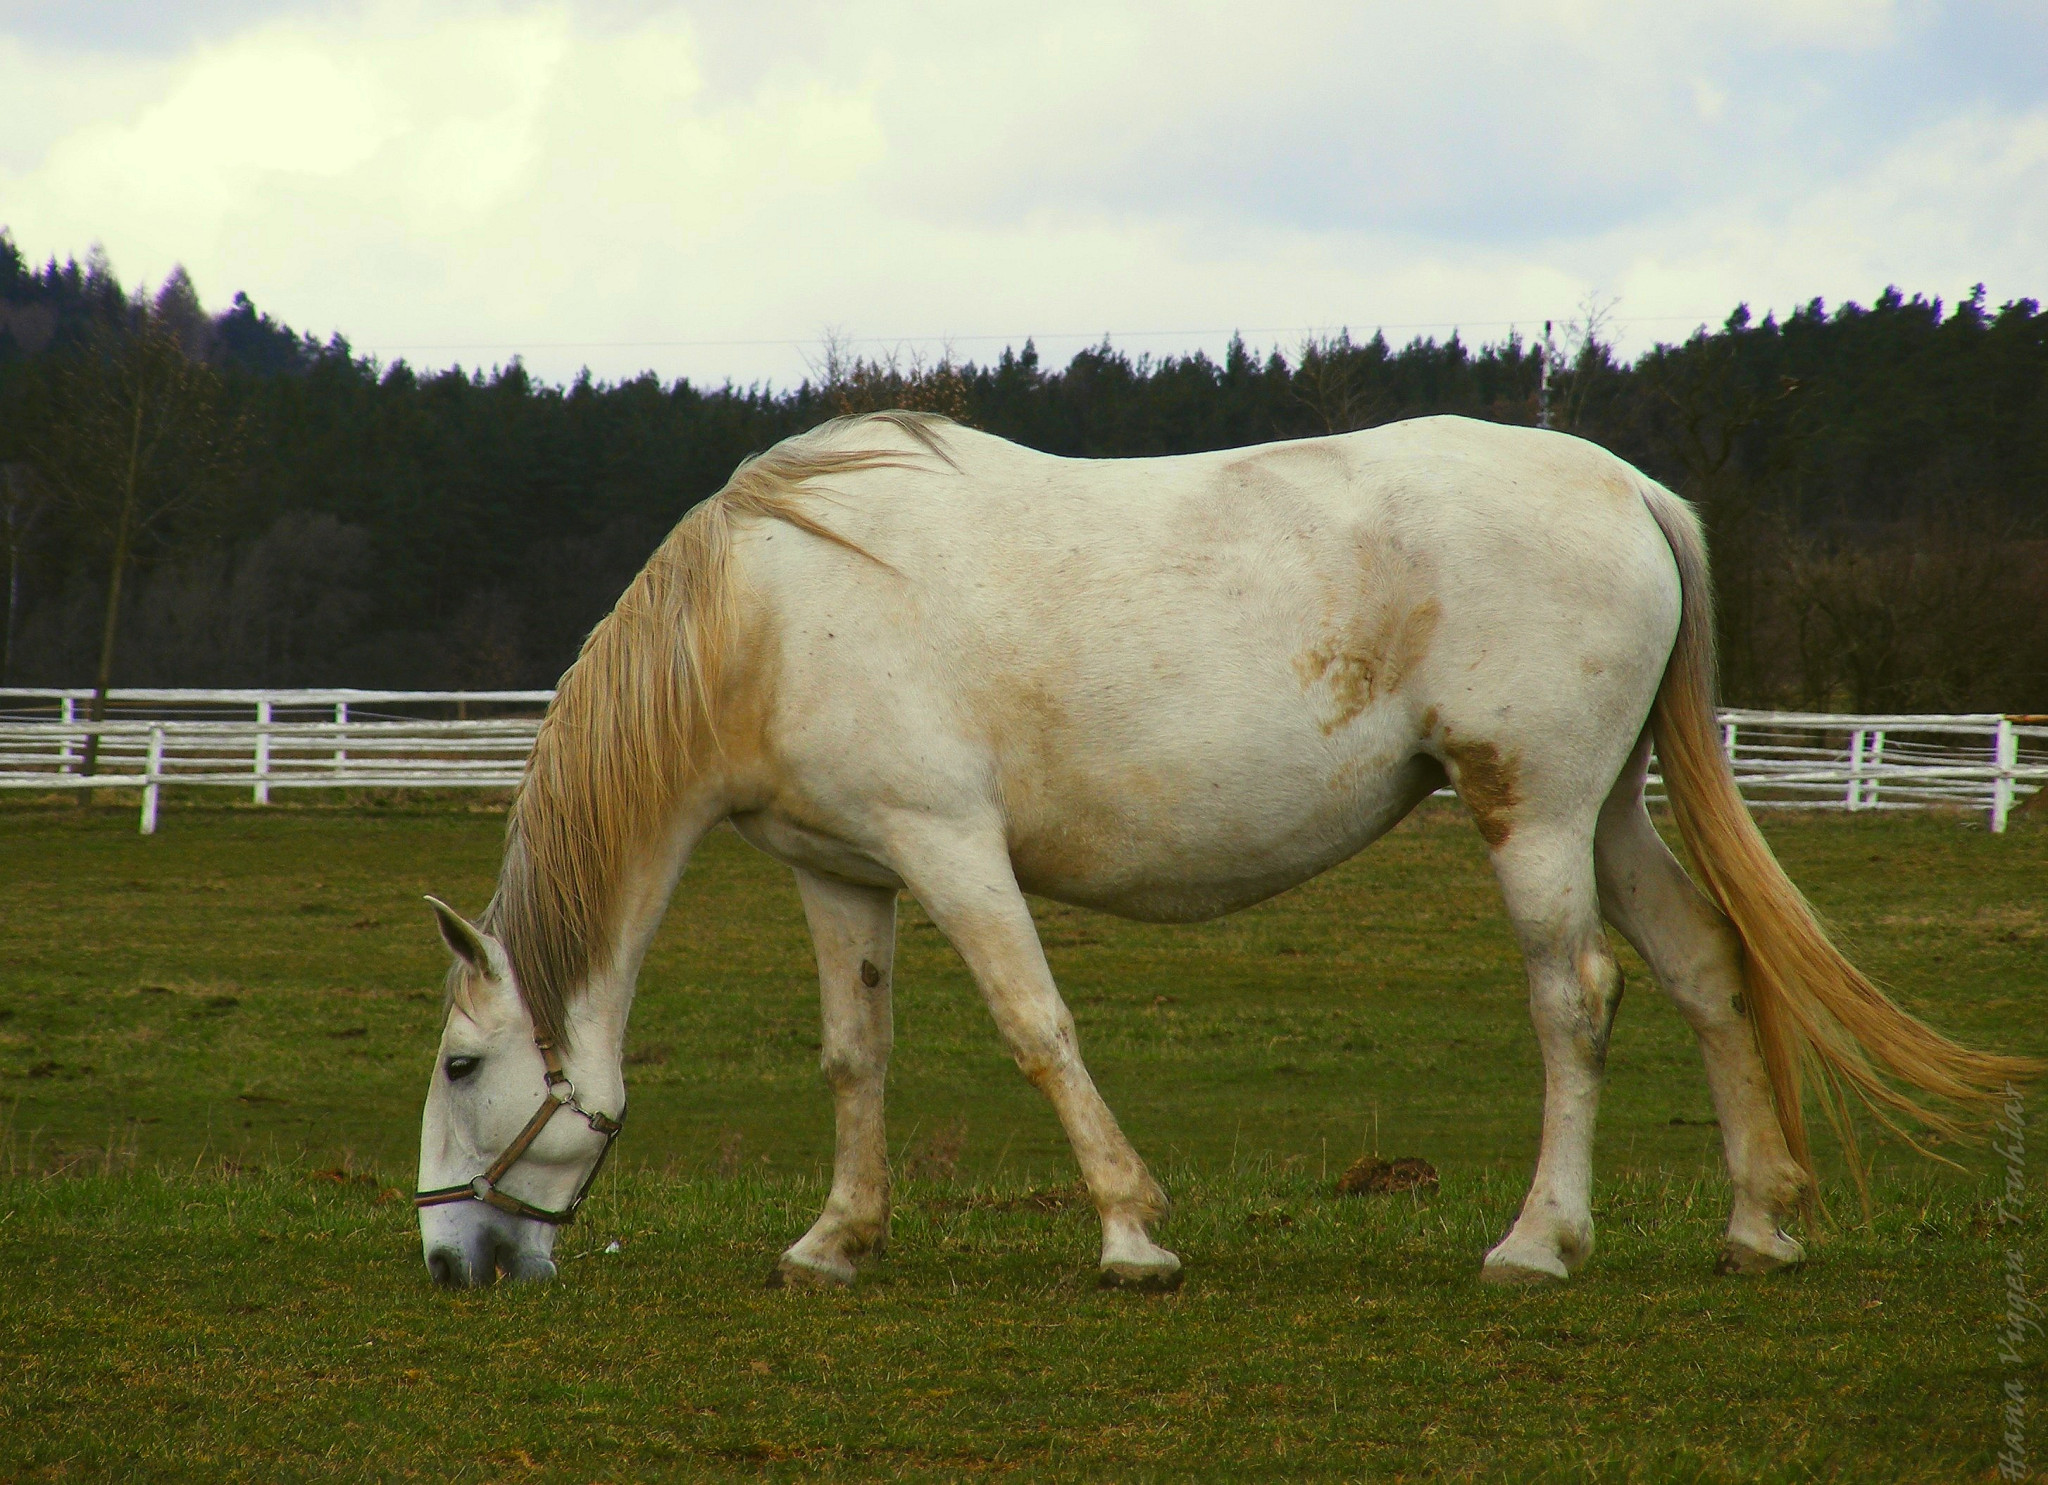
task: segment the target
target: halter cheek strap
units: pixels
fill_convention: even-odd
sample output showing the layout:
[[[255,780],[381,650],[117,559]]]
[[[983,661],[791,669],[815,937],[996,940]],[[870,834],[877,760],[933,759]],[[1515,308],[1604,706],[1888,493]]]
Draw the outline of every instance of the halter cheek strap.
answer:
[[[521,1131],[484,1173],[467,1184],[418,1192],[414,1197],[416,1209],[470,1200],[480,1201],[507,1213],[555,1225],[565,1225],[574,1219],[599,1174],[622,1127],[624,1110],[617,1119],[582,1108],[553,1044],[538,1037],[534,1040],[546,1066],[546,1097]],[[578,1115],[605,1140],[597,1160],[566,1207],[558,1211],[537,1207],[498,1189],[498,1183],[530,1147],[556,1113],[565,1108]]]

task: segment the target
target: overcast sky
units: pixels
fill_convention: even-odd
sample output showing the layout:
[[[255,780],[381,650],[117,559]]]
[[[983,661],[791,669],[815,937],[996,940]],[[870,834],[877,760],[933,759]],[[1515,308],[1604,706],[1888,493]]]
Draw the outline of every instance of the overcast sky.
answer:
[[[98,241],[131,287],[186,264],[210,309],[243,290],[283,321],[388,359],[489,366],[520,354],[536,374],[797,380],[830,330],[858,344],[987,358],[1029,335],[1056,361],[1106,334],[1133,352],[1219,348],[1234,328],[1263,347],[1341,328],[1493,338],[1608,298],[1625,348],[1678,337],[1740,302],[1783,310],[1812,297],[1870,299],[1889,283],[1954,299],[1981,279],[1995,300],[2048,293],[2048,4],[1895,0],[1448,0],[1387,2],[911,4],[909,0],[385,4],[383,0],[0,0],[0,221],[30,258],[81,256]]]

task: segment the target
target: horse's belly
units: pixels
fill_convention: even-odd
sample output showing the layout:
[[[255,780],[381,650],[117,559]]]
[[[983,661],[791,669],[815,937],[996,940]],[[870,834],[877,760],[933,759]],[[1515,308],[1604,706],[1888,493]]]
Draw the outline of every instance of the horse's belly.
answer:
[[[1114,797],[1089,791],[1069,795],[1058,810],[1012,818],[1011,856],[1018,883],[1028,893],[1133,919],[1179,923],[1217,917],[1272,897],[1347,859],[1379,837],[1444,781],[1435,759],[1415,755],[1378,770],[1326,769],[1225,779],[1194,776],[1181,791],[1176,807],[1167,808],[1135,791]]]

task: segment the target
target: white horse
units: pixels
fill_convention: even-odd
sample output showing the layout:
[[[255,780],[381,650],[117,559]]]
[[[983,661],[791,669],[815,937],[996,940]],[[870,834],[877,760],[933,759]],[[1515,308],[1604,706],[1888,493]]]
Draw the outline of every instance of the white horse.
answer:
[[[455,964],[421,1135],[422,1233],[429,1271],[444,1285],[550,1275],[555,1228],[578,1204],[623,1115],[622,1046],[639,965],[695,843],[720,820],[795,871],[816,948],[823,1009],[822,1068],[838,1104],[834,1181],[822,1216],[779,1260],[783,1281],[844,1284],[887,1239],[890,1205],[882,1091],[892,1042],[891,969],[898,892],[911,891],[967,963],[1017,1064],[1058,1111],[1101,1219],[1103,1282],[1170,1288],[1181,1264],[1147,1233],[1168,1203],[1097,1091],[1035,933],[1026,893],[1148,921],[1198,921],[1257,903],[1349,858],[1448,780],[1478,824],[1523,950],[1547,1087],[1533,1188],[1482,1272],[1493,1280],[1564,1279],[1592,1253],[1591,1148],[1609,1030],[1623,986],[1602,919],[1635,946],[1698,1034],[1735,1192],[1721,1266],[1751,1274],[1801,1259],[1782,1223],[1812,1189],[1800,1064],[1879,1111],[1957,1128],[1894,1086],[1976,1101],[2032,1065],[1962,1049],[1899,1010],[1836,952],[1770,854],[1737,795],[1714,728],[1707,559],[1690,507],[1618,459],[1570,436],[1445,417],[1208,455],[1108,461],[1058,459],[926,416],[888,414],[829,424],[753,460],[677,526],[562,678],[513,807],[497,894],[477,925],[435,903]],[[1642,803],[1652,737],[1699,888],[1666,850]]]

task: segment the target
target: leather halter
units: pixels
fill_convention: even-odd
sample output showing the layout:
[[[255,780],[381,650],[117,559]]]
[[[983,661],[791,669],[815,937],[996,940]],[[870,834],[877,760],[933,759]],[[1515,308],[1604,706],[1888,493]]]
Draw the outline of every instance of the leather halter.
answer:
[[[624,1109],[617,1119],[582,1108],[554,1045],[536,1036],[535,1045],[544,1058],[547,1090],[541,1105],[520,1132],[482,1176],[462,1185],[415,1193],[416,1209],[468,1200],[478,1200],[507,1213],[559,1226],[571,1222],[587,1197],[622,1127]],[[592,1130],[604,1136],[604,1147],[568,1205],[559,1211],[540,1208],[499,1190],[497,1185],[541,1133],[553,1116],[564,1107],[582,1117]]]

